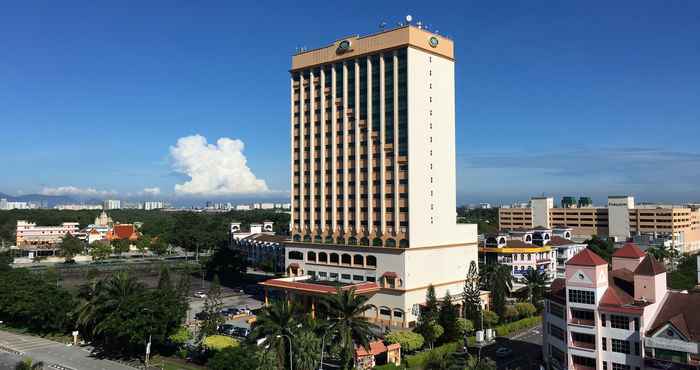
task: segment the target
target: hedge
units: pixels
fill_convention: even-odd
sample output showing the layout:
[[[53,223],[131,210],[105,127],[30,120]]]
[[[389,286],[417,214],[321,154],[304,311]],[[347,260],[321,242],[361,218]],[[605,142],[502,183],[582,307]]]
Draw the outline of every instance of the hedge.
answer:
[[[541,316],[536,316],[534,317],[526,318],[521,320],[506,324],[495,327],[495,331],[497,336],[503,336],[529,328],[541,323],[542,319]]]
[[[458,342],[451,342],[453,343],[448,343],[428,351],[426,351],[413,355],[405,357],[405,365],[409,368],[422,368],[428,360],[431,353],[436,353],[444,357],[452,353],[456,352],[458,348],[461,344]]]

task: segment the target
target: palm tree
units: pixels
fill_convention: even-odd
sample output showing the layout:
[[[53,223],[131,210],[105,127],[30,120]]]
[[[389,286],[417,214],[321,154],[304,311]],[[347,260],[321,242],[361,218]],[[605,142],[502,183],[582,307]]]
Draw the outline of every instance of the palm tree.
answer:
[[[541,297],[541,293],[544,291],[547,281],[546,275],[544,271],[540,271],[535,269],[528,269],[523,277],[526,285],[528,289],[528,295],[530,303],[534,303],[539,301]]]
[[[15,370],[39,370],[44,368],[44,363],[42,362],[35,362],[30,358],[26,358],[23,360],[15,366]]]
[[[88,329],[92,335],[98,335],[102,330],[101,324],[105,321],[103,319],[112,312],[116,311],[131,297],[135,294],[143,290],[143,285],[137,281],[135,277],[126,272],[117,272],[109,279],[99,281],[94,287],[91,292],[85,294],[91,298],[83,304],[78,313],[78,325]]]
[[[340,348],[341,364],[343,368],[348,369],[352,367],[352,361],[355,344],[361,345],[365,348],[369,348],[370,339],[375,336],[373,330],[379,331],[379,327],[369,321],[363,314],[372,307],[366,303],[369,298],[361,295],[356,295],[354,289],[344,290],[337,288],[336,294],[324,297],[323,304],[328,312],[329,320],[333,325],[331,334],[333,335],[333,342],[338,344]]]
[[[264,339],[277,353],[278,361],[283,364],[283,369],[287,358],[286,351],[287,340],[291,341],[295,334],[293,331],[298,325],[298,312],[294,306],[286,301],[273,301],[272,304],[266,307],[258,314],[250,336],[251,340],[259,340]]]
[[[506,301],[506,297],[510,292],[512,288],[512,280],[511,267],[506,265],[488,265],[483,269],[482,280],[484,285],[484,289],[489,290],[491,294],[494,310],[499,316],[503,316],[505,309]]]

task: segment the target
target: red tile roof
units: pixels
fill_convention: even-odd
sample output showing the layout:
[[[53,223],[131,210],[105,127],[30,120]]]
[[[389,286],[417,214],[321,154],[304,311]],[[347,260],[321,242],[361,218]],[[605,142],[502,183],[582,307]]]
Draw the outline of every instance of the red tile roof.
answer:
[[[668,323],[670,323],[687,338],[694,342],[700,341],[700,315],[697,314],[697,308],[700,307],[700,294],[694,293],[687,294],[678,292],[669,292],[664,304],[659,311],[655,320],[647,332],[648,337],[652,335]]]
[[[382,353],[400,348],[400,344],[397,343],[393,344],[386,345],[381,341],[375,341],[369,343],[369,352],[363,346],[358,346],[355,353],[357,357],[362,357],[372,355],[376,356]]]
[[[652,276],[657,275],[661,273],[665,273],[666,271],[665,267],[659,262],[651,255],[647,255],[637,267],[634,272],[637,275]]]
[[[636,259],[644,257],[645,255],[637,245],[633,243],[626,243],[623,247],[618,249],[613,253],[613,257],[624,258],[629,258]]]
[[[392,278],[397,278],[398,276],[399,275],[395,272],[387,271],[381,276]]]
[[[138,240],[138,232],[135,227],[131,224],[120,224],[113,227],[113,228],[108,234],[107,238],[111,240],[121,240],[125,239],[132,240]]]
[[[551,240],[547,243],[547,245],[554,246],[558,246],[571,245],[580,244],[582,243],[577,243],[571,240],[558,236],[554,235],[556,236],[552,236]]]
[[[567,265],[584,266],[592,266],[607,265],[607,262],[602,258],[589,249],[585,248],[565,263]]]
[[[281,279],[271,279],[258,284],[268,287],[307,293],[326,294],[336,294],[336,286],[325,284],[315,283],[312,281],[289,281]],[[351,284],[339,286],[341,290],[355,289],[355,294],[362,294],[373,293],[379,290],[379,286],[373,282],[363,282],[365,283]]]

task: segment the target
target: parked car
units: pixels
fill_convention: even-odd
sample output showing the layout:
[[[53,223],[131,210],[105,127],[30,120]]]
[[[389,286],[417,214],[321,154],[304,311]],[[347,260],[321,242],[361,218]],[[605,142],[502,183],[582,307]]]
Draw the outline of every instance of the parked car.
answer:
[[[232,336],[236,335],[236,329],[239,329],[234,326],[235,325],[228,324],[224,324],[218,327],[218,329],[219,333],[230,336]]]
[[[205,292],[201,291],[197,291],[194,293],[194,297],[199,298],[203,298],[201,299],[207,298],[207,296]]]
[[[506,357],[512,354],[512,349],[504,347],[501,347],[496,350],[496,356],[499,357]]]
[[[250,334],[250,329],[245,328],[241,327],[235,327],[233,330],[233,335],[244,338],[249,336]]]

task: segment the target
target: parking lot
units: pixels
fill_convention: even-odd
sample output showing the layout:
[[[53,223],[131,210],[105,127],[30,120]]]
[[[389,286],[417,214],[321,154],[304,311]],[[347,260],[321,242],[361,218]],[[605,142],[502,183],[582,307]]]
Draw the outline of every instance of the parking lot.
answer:
[[[539,370],[542,362],[542,339],[541,326],[539,325],[510,338],[506,338],[502,337],[496,338],[496,343],[482,349],[482,355],[495,361],[497,365],[498,370],[514,369],[527,370]],[[499,348],[506,348],[500,354],[496,354]]]

